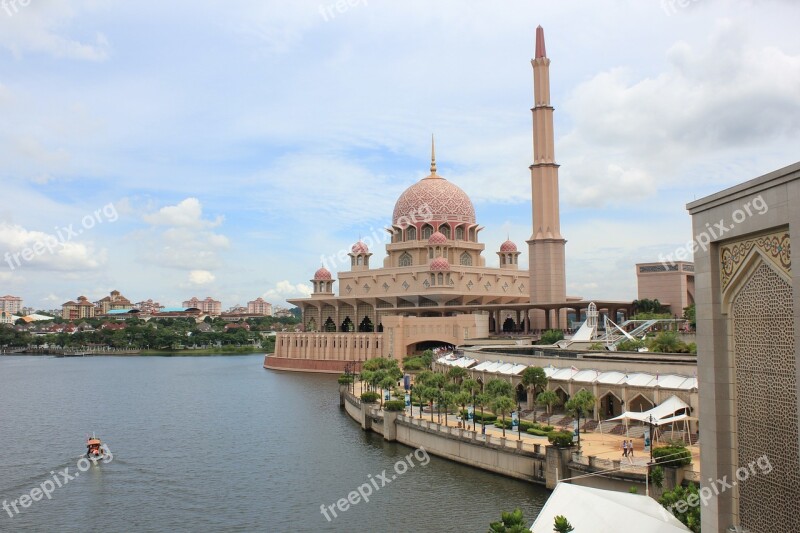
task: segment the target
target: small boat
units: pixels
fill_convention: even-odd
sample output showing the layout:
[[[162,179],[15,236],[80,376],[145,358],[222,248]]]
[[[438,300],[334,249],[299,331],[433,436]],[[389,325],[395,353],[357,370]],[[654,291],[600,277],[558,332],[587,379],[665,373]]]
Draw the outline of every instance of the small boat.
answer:
[[[86,456],[96,464],[96,461],[105,459],[108,455],[106,448],[102,443],[100,439],[93,435],[87,439],[87,451]]]

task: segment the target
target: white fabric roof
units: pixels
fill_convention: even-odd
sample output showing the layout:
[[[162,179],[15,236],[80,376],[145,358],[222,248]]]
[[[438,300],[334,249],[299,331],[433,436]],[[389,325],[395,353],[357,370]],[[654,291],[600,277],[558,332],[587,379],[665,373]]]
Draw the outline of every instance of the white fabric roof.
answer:
[[[651,416],[656,426],[663,419],[667,419],[671,421],[674,417],[675,412],[690,407],[684,401],[673,395],[662,403],[647,411],[641,412],[635,412],[627,411],[616,417],[608,420],[626,420],[649,421]]]
[[[577,533],[583,532],[600,533],[638,532],[657,533],[683,533],[691,531],[653,499],[647,496],[592,488],[562,482],[558,484],[529,530],[536,533],[553,533],[554,517],[562,514],[568,519]]]
[[[600,375],[598,371],[591,369],[587,369],[585,370],[581,370],[576,373],[572,376],[572,380],[580,382],[593,383],[598,377]]]

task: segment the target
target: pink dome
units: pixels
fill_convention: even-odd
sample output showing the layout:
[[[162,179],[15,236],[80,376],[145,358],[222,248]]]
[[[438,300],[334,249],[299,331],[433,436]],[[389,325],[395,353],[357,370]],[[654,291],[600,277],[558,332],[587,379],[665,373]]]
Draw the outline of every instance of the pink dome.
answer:
[[[353,253],[369,253],[369,249],[367,245],[362,241],[359,241],[353,245],[351,249],[352,254]]]
[[[518,252],[517,247],[515,243],[509,240],[508,240],[503,243],[502,243],[500,248],[500,252]]]
[[[314,275],[314,280],[332,280],[332,276],[329,270],[328,270],[324,267],[322,267],[316,271]]]
[[[439,245],[447,243],[447,239],[445,235],[438,231],[435,231],[428,240],[428,245]]]
[[[450,265],[446,258],[440,257],[436,257],[430,264],[430,271],[450,271]]]
[[[412,185],[404,191],[396,203],[393,214],[393,224],[398,225],[406,225],[415,221],[428,220],[465,222],[475,224],[475,212],[474,207],[470,199],[462,189],[438,175],[432,174]]]

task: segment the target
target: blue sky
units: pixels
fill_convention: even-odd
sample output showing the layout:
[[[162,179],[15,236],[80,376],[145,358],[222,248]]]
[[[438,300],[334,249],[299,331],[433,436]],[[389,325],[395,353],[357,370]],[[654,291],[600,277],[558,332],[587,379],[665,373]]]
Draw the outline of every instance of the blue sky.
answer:
[[[275,303],[308,293],[309,279],[322,260],[388,224],[396,197],[428,172],[430,133],[436,133],[438,172],[464,189],[474,201],[489,264],[497,264],[496,250],[507,235],[521,246],[530,235],[530,194],[532,71],[535,26],[545,27],[556,120],[556,157],[561,166],[562,231],[567,243],[568,293],[589,298],[636,298],[634,264],[672,253],[692,238],[686,202],[797,161],[800,136],[800,38],[793,24],[800,19],[800,7],[791,1],[601,1],[496,3],[350,0],[341,13],[331,1],[142,2],[35,0],[26,6],[8,1],[0,5],[0,274],[0,293],[19,295],[33,308],[52,308],[83,293],[94,301],[116,288],[134,301],[152,298],[173,306],[192,296],[221,298],[224,309],[262,295]],[[33,247],[50,236],[60,239],[51,251]],[[80,234],[61,240],[70,223]],[[380,265],[383,248],[373,246],[374,261]]]

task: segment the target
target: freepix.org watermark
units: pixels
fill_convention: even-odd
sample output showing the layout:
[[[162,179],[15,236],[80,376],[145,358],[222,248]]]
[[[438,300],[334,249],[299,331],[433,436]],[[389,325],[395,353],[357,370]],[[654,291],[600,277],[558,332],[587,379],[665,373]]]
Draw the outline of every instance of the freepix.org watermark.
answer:
[[[773,468],[770,462],[769,458],[766,454],[737,469],[734,474],[735,479],[728,480],[728,475],[724,476],[720,479],[715,480],[709,478],[709,483],[698,490],[697,494],[692,494],[685,499],[678,501],[667,508],[662,509],[662,513],[668,511],[674,514],[676,510],[679,513],[685,513],[690,509],[702,504],[704,506],[713,498],[731,489],[740,483],[744,482],[752,476],[759,474],[765,475],[770,473]],[[666,518],[667,514],[661,517]]]
[[[700,1],[698,0],[661,0],[661,6],[665,13],[670,16],[676,13],[678,9],[684,9],[688,7],[693,3]]]
[[[76,467],[78,471],[70,475],[70,468],[66,467],[61,471],[50,471],[51,478],[47,478],[37,486],[12,501],[3,500],[2,505],[3,510],[12,518],[28,507],[44,498],[51,499],[54,491],[58,488],[64,487],[71,481],[79,477],[80,473],[88,471],[93,465],[99,462],[108,463],[113,460],[113,455],[107,445],[102,446],[104,453],[102,458],[95,458],[83,457],[77,461]]]
[[[55,235],[47,234],[41,239],[15,252],[6,252],[3,258],[11,271],[22,266],[22,262],[28,262],[46,253],[53,254],[68,242],[82,234],[85,230],[90,230],[99,224],[106,222],[112,223],[118,220],[119,216],[113,203],[109,203],[82,218],[78,229],[74,223],[63,227],[55,226]]]
[[[717,240],[730,231],[738,224],[742,223],[748,218],[755,215],[762,215],[768,212],[768,205],[760,195],[741,206],[731,214],[732,223],[721,220],[714,224],[706,223],[706,228],[698,234],[684,246],[677,249],[672,253],[665,256],[659,253],[659,260],[664,266],[668,266],[676,262],[689,260],[698,249],[707,250],[712,240]]]
[[[414,459],[422,466],[426,466],[430,462],[430,458],[424,447],[419,447],[394,464],[393,468],[394,473],[387,474],[386,470],[375,476],[369,474],[367,482],[362,484],[355,490],[349,492],[346,498],[342,498],[330,505],[320,504],[320,512],[328,522],[338,517],[337,510],[341,513],[346,512],[350,507],[362,502],[368,503],[373,493],[388,485],[398,477],[416,466]]]
[[[338,14],[342,14],[357,6],[361,5],[368,6],[368,0],[337,0],[337,1],[326,6],[320,5],[319,8],[320,13],[324,21],[327,22],[334,19]]]
[[[433,218],[433,213],[429,205],[425,204],[412,210],[406,215],[401,215],[395,223],[404,230],[412,225],[430,222]],[[337,265],[349,265],[349,260],[348,256],[350,249],[340,249],[336,254],[332,254],[327,256],[321,254],[320,259],[323,266],[327,269],[337,269]],[[380,244],[385,244],[391,240],[391,233],[384,230],[383,231],[370,228],[371,233],[359,239],[371,249]]]
[[[19,12],[20,7],[28,7],[32,2],[32,0],[0,0],[0,6],[5,13],[10,17]]]

